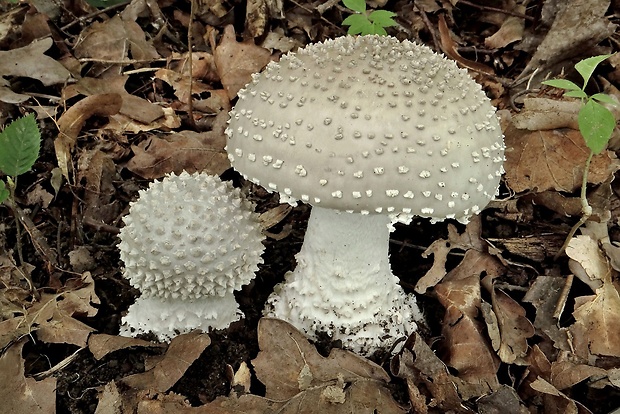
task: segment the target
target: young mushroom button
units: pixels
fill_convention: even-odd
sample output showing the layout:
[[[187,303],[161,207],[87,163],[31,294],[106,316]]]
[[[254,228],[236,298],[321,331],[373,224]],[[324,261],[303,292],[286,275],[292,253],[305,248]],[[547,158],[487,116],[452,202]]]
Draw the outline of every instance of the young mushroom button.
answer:
[[[388,258],[389,229],[394,221],[408,222],[414,216],[427,217],[436,222],[449,218],[464,222],[481,211],[496,194],[503,170],[504,144],[495,109],[477,83],[453,62],[424,46],[386,36],[340,37],[308,46],[271,63],[239,93],[239,101],[231,112],[227,149],[233,167],[250,180],[280,194],[281,200],[293,203],[298,199],[313,206],[304,245],[297,257],[298,265],[269,300],[268,313],[290,321],[311,336],[318,330],[326,331],[353,349],[366,353],[389,346],[396,338],[415,330],[415,319],[420,317],[414,298],[404,295],[390,269]]]

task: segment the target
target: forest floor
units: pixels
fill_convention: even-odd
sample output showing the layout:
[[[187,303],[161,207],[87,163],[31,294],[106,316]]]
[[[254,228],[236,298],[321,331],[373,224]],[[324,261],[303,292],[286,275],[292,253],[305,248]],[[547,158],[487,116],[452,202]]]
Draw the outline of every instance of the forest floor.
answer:
[[[36,114],[42,137],[40,155],[31,171],[19,176],[14,201],[0,206],[0,412],[13,414],[58,413],[429,413],[610,413],[620,407],[620,188],[617,181],[619,140],[615,130],[607,149],[592,158],[586,192],[594,213],[562,252],[561,246],[581,214],[580,190],[588,151],[576,123],[581,103],[540,82],[558,76],[580,82],[573,65],[584,58],[619,51],[620,1],[585,0],[465,0],[370,1],[367,8],[394,11],[397,25],[386,29],[389,35],[425,44],[467,68],[498,108],[506,143],[505,173],[498,198],[466,226],[450,221],[432,224],[423,218],[397,227],[391,236],[390,253],[392,268],[407,293],[417,294],[427,323],[407,340],[398,355],[377,354],[366,359],[344,350],[325,336],[314,345],[282,320],[261,318],[266,299],[295,263],[311,207],[280,207],[277,197],[245,181],[231,169],[224,150],[226,122],[239,90],[270,61],[307,44],[347,34],[341,22],[352,13],[338,1],[197,0],[192,11],[190,0],[134,0],[129,3],[77,0],[24,0],[15,4],[0,2],[0,126],[29,113]],[[117,237],[131,203],[153,181],[184,170],[216,174],[240,187],[267,221],[264,260],[254,280],[235,294],[245,317],[224,331],[184,333],[165,345],[150,337],[128,338],[118,336],[121,318],[139,294],[123,276]],[[599,65],[586,92],[603,92],[620,100],[620,55],[614,55]],[[192,71],[190,83],[188,36],[191,26]]]

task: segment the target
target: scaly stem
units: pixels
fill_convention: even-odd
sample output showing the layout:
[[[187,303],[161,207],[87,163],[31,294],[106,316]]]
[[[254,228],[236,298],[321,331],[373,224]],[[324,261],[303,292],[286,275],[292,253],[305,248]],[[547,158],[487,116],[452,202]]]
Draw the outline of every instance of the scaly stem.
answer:
[[[591,150],[585,164],[580,196],[582,209],[582,216],[578,222],[572,227],[559,251],[558,251],[554,257],[554,260],[557,260],[565,251],[570,241],[573,237],[577,230],[589,219],[592,214],[592,208],[589,204],[587,198],[586,190],[587,188],[588,176],[590,164],[594,154]]]

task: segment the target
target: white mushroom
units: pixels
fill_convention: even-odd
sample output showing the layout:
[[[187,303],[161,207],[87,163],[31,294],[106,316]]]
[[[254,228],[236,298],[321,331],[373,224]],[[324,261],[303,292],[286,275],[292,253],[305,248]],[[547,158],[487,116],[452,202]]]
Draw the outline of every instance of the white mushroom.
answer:
[[[172,174],[151,184],[147,190],[141,190],[139,200],[131,204],[130,213],[124,218],[125,226],[120,233],[120,256],[125,265],[123,273],[133,286],[141,291],[141,295],[123,319],[121,334],[134,336],[140,333],[153,332],[161,340],[168,340],[175,335],[195,329],[223,329],[242,316],[232,292],[251,280],[262,261],[263,238],[252,203],[241,198],[240,191],[227,182],[223,182],[216,176],[184,172],[179,175]]]
[[[389,233],[394,221],[409,222],[413,216],[429,217],[433,222],[451,218],[464,222],[472,215],[479,213],[497,193],[502,170],[504,144],[495,109],[477,83],[453,62],[423,46],[391,37],[359,36],[339,38],[308,46],[269,64],[239,95],[239,101],[231,113],[227,148],[232,165],[248,179],[272,191],[278,191],[284,201],[302,200],[313,205],[303,246],[297,257],[298,264],[269,300],[267,313],[289,321],[313,338],[316,330],[326,331],[351,349],[364,353],[391,346],[396,339],[412,332],[421,316],[413,296],[405,295],[391,271],[388,256]]]

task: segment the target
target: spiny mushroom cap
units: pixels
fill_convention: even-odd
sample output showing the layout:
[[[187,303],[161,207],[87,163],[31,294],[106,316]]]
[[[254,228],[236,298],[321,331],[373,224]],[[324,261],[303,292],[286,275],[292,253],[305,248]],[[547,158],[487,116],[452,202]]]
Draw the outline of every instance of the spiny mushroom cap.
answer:
[[[229,182],[223,182],[216,176],[196,173],[192,175],[184,172],[179,175],[172,174],[159,181],[153,182],[147,190],[141,190],[139,200],[131,204],[129,215],[124,218],[125,226],[120,233],[120,255],[125,265],[124,274],[133,286],[139,289],[144,297],[154,296],[187,299],[209,296],[223,296],[241,287],[252,279],[262,260],[261,255],[264,249],[258,217],[249,201],[242,199],[239,189],[234,189]]]
[[[240,93],[229,124],[227,150],[233,166],[247,178],[271,191],[278,191],[286,199],[296,199],[322,207],[362,213],[388,213],[396,218],[420,216],[441,220],[448,218],[463,220],[483,209],[497,192],[504,158],[503,137],[494,108],[478,84],[452,61],[424,46],[386,36],[369,35],[353,37],[347,36],[311,45],[282,57],[278,63],[272,62]]]

